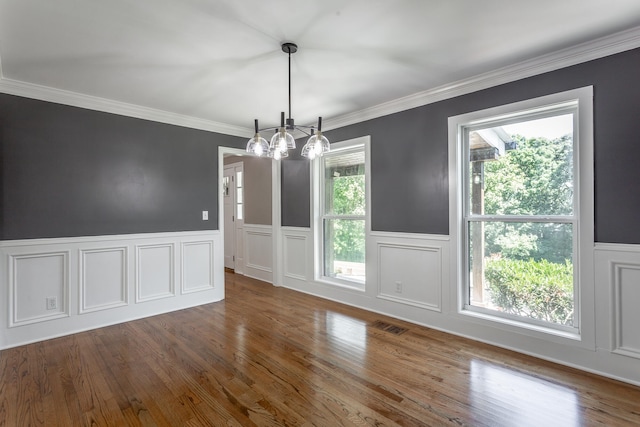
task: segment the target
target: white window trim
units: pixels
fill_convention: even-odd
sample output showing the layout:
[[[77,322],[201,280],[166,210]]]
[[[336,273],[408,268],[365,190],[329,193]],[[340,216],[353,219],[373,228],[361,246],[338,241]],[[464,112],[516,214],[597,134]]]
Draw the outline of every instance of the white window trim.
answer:
[[[590,86],[528,100],[451,117],[448,122],[449,146],[449,198],[451,250],[451,275],[452,315],[481,326],[496,328],[546,340],[558,341],[590,349],[595,349],[595,315],[593,258],[594,240],[594,192],[593,169],[593,88]],[[460,185],[460,177],[466,166],[464,162],[463,128],[497,120],[507,119],[528,110],[538,109],[547,106],[553,106],[577,100],[577,126],[574,130],[578,144],[574,145],[578,161],[574,166],[578,184],[576,214],[578,219],[576,289],[579,307],[578,330],[569,331],[522,322],[465,309],[466,299],[466,274],[464,270],[465,244],[460,240],[465,237],[462,228],[464,221],[464,192]]]
[[[371,256],[368,243],[371,235],[371,205],[370,136],[364,136],[331,144],[331,153],[336,153],[361,147],[363,148],[365,157],[365,198],[366,202],[365,223],[365,266],[366,274],[365,283],[361,284],[353,281],[343,280],[324,276],[323,253],[323,229],[322,218],[323,218],[321,197],[323,197],[323,175],[321,158],[312,159],[311,177],[312,189],[312,219],[314,247],[314,280],[320,283],[358,291],[365,291],[367,282],[370,274]]]

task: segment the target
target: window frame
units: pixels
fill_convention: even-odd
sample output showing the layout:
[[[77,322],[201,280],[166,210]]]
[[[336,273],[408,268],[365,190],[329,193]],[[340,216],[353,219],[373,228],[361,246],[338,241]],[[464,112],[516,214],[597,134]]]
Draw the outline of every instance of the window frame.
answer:
[[[315,246],[314,267],[314,277],[315,281],[327,284],[359,291],[365,291],[368,277],[370,277],[369,270],[369,262],[370,256],[369,245],[371,229],[370,225],[371,207],[370,191],[371,187],[370,170],[370,136],[366,136],[348,140],[332,143],[330,152],[312,160],[312,212],[314,217],[312,222],[313,226]],[[345,215],[325,214],[324,162],[325,158],[356,151],[363,151],[365,160],[365,215]],[[364,219],[365,227],[365,281],[361,283],[356,281],[341,279],[325,275],[324,256],[324,219]]]
[[[547,339],[567,340],[583,347],[591,348],[595,347],[595,323],[594,282],[592,274],[594,238],[593,141],[593,88],[589,86],[568,91],[464,114],[449,118],[449,168],[450,226],[452,257],[452,276],[455,280],[452,311],[466,320],[470,318],[475,322]],[[469,171],[469,162],[464,133],[469,129],[490,126],[494,123],[504,124],[552,115],[568,108],[569,103],[575,103],[573,144],[574,150],[574,205],[572,218],[566,215],[530,216],[500,216],[500,220],[523,222],[539,221],[548,222],[569,222],[574,224],[573,246],[574,278],[574,328],[507,315],[497,315],[494,311],[471,306],[469,293],[468,224],[479,217],[467,212],[469,191],[467,180]],[[486,214],[485,219],[497,219]]]

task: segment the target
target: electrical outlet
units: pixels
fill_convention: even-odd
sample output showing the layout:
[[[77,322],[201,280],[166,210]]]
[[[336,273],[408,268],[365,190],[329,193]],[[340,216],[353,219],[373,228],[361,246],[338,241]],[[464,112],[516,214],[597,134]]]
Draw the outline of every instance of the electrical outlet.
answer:
[[[57,309],[57,299],[54,295],[54,297],[47,297],[46,300],[46,304],[47,310],[53,310]]]
[[[202,220],[208,220],[208,211],[202,211]]]
[[[398,293],[402,293],[402,282],[398,281],[395,282],[396,286],[396,292]]]

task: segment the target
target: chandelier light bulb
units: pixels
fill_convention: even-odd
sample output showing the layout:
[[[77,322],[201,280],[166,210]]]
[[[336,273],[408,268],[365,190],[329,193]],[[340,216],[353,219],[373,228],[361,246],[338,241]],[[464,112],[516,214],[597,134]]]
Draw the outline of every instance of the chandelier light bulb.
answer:
[[[255,133],[254,137],[249,140],[246,147],[246,152],[260,157],[267,154],[269,149],[269,145],[265,138],[261,137],[258,131],[258,121],[256,118],[255,122]]]

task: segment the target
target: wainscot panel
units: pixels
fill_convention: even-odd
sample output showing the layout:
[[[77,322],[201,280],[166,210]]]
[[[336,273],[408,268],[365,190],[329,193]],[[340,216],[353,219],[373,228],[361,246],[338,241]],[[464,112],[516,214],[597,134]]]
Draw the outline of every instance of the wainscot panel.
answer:
[[[109,309],[128,304],[127,247],[109,247],[88,250],[80,249],[80,255],[79,314],[100,310]]]
[[[273,283],[273,247],[272,226],[267,225],[248,224],[244,223],[244,275],[271,283]]]
[[[309,279],[308,270],[309,253],[308,249],[309,234],[308,230],[305,232],[288,230],[283,232],[284,268],[283,273],[286,278],[305,281]]]
[[[10,327],[41,322],[62,317],[69,316],[69,305],[68,301],[69,289],[69,251],[53,251],[39,252],[34,250],[29,253],[15,253],[9,256],[9,296]]]
[[[209,241],[187,242],[182,244],[182,255],[181,259],[182,265],[182,293],[191,293],[213,288],[214,286],[213,279],[214,275],[213,252],[214,241],[210,240]]]
[[[441,279],[442,273],[441,248],[437,246],[420,246],[379,242],[377,255],[379,271],[378,276],[378,282],[379,288],[378,297],[392,301],[416,306],[435,311],[441,311],[441,292],[442,284]]]
[[[630,358],[640,359],[640,331],[637,327],[640,323],[640,311],[638,307],[640,303],[640,246],[636,245],[614,244],[597,244],[595,253],[596,269],[596,299],[599,305],[598,316],[598,347],[609,349],[614,355],[622,356],[618,359],[624,363]],[[640,370],[640,362],[636,361],[636,369]]]
[[[162,243],[158,244],[136,245],[136,303],[162,298],[166,298],[175,296],[175,291],[174,262],[171,261],[174,259],[175,248],[173,243]]]

